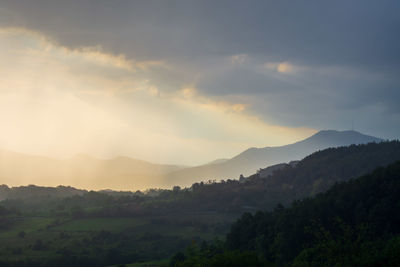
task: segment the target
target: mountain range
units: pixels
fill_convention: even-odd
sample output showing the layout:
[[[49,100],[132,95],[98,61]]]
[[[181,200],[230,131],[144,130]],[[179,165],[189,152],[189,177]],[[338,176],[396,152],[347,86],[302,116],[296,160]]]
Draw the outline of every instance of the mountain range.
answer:
[[[66,160],[53,159],[48,157],[28,155],[4,150],[0,150],[0,184],[17,185],[37,184],[50,186],[65,185],[96,190],[110,188],[116,190],[133,190],[151,188],[169,188],[175,185],[188,186],[196,182],[209,180],[236,179],[242,174],[247,176],[262,168],[277,164],[301,159],[313,152],[327,148],[382,141],[382,139],[362,134],[355,131],[341,131],[327,130],[321,131],[306,139],[293,144],[276,147],[250,148],[230,159],[219,159],[203,165],[194,167],[186,167],[170,165],[155,164],[127,157],[120,157],[104,160],[85,155],[78,155]]]
[[[247,176],[252,174],[261,168],[271,166],[276,164],[289,162],[295,160],[299,160],[312,153],[321,150],[331,147],[347,146],[353,144],[363,144],[373,142],[380,142],[384,140],[373,136],[365,135],[355,131],[345,131],[323,130],[301,141],[287,145],[274,147],[254,148],[250,148],[236,156],[228,160],[221,162],[183,169],[167,174],[166,179],[173,184],[179,184],[188,186],[195,182],[202,180],[227,179],[237,179],[241,175]]]

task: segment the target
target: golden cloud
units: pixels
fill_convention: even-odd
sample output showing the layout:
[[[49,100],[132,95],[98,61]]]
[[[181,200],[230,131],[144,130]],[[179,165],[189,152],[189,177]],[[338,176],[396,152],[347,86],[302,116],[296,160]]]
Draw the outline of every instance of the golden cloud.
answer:
[[[268,69],[276,71],[280,73],[292,73],[300,69],[298,67],[294,65],[289,62],[268,62],[263,65]]]

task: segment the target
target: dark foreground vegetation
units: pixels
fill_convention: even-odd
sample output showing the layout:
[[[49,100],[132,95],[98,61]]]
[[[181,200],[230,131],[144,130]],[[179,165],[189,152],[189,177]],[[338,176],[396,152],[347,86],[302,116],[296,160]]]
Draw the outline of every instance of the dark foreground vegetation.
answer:
[[[334,185],[331,189],[314,197],[295,202],[289,207],[278,206],[272,211],[258,212],[253,215],[249,213],[244,213],[239,220],[232,225],[225,242],[198,245],[193,245],[183,253],[177,253],[171,260],[171,266],[349,266],[400,266],[400,161],[385,168],[380,168],[368,175],[346,182]]]
[[[171,190],[160,190],[154,189],[143,192],[86,191],[67,187],[48,188],[32,186],[13,188],[0,185],[0,266],[102,266],[135,263],[153,262],[153,266],[167,265],[172,255],[171,265],[184,266],[228,266],[287,265],[316,266],[338,262],[348,266],[384,262],[388,265],[395,263],[396,257],[389,256],[398,251],[399,202],[395,192],[399,192],[399,164],[375,172],[358,180],[349,180],[366,174],[380,166],[385,166],[400,159],[400,142],[394,141],[329,149],[317,152],[300,161],[296,166],[287,165],[267,177],[261,177],[257,174],[241,180],[213,181],[193,184],[190,188],[175,187]],[[305,199],[287,208],[293,200]],[[330,188],[326,194],[318,195]],[[240,219],[230,226],[241,215]]]

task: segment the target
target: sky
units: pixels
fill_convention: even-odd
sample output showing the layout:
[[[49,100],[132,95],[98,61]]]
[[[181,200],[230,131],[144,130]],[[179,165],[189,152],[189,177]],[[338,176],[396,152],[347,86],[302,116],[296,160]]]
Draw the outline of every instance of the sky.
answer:
[[[188,1],[72,0],[68,1],[34,0],[0,0],[0,148],[20,152],[64,158],[83,153],[103,158],[123,155],[158,163],[197,165],[219,158],[229,158],[250,147],[276,146],[296,142],[322,129],[355,130],[386,139],[399,139],[400,132],[400,1],[394,1]]]

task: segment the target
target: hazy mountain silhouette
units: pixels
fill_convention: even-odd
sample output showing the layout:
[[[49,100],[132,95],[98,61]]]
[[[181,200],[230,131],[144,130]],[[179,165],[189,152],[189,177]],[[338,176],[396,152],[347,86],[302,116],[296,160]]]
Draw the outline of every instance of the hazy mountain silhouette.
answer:
[[[300,159],[318,150],[333,147],[382,141],[381,139],[352,131],[331,131],[322,131],[302,141],[293,144],[277,147],[251,148],[230,159],[219,159],[198,167],[186,167],[171,165],[153,164],[148,162],[127,157],[118,157],[105,160],[92,157],[88,155],[80,154],[66,160],[60,160],[47,157],[30,155],[2,150],[0,150],[0,184],[6,184],[11,186],[32,184],[50,186],[65,185],[88,189],[94,189],[133,190],[151,188],[167,188],[175,185],[188,186],[199,181],[219,179],[237,179],[241,173],[246,176],[255,173],[258,169],[277,164]]]
[[[153,164],[148,162],[127,157],[120,157],[104,160],[81,154],[66,160],[60,160],[47,157],[28,155],[4,150],[0,150],[0,184],[15,185],[24,185],[33,184],[50,186],[65,185],[70,185],[78,188],[95,189],[103,189],[107,188],[133,190],[157,186],[162,176],[167,173],[182,168],[174,165],[169,165]]]
[[[168,174],[165,179],[165,183],[170,184],[178,184],[188,186],[195,182],[218,179],[237,179],[241,173],[246,176],[255,173],[258,169],[263,168],[280,163],[301,159],[313,152],[331,147],[347,146],[353,144],[362,144],[372,142],[380,142],[383,140],[376,137],[365,135],[355,131],[345,131],[323,130],[304,140],[288,145],[276,147],[250,148],[236,156],[226,161],[220,163],[204,165],[180,170]]]

